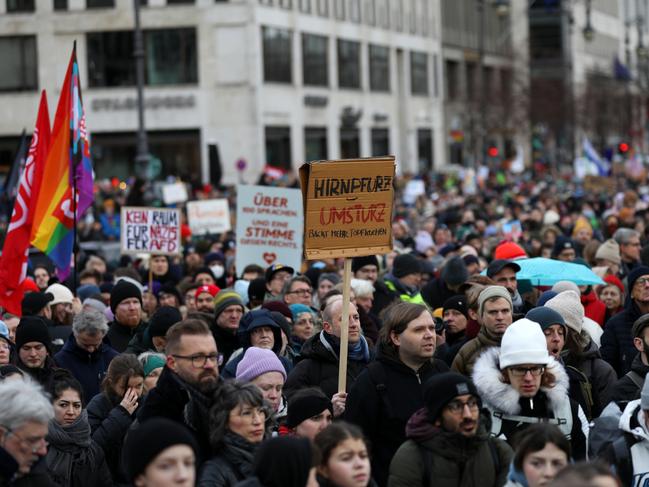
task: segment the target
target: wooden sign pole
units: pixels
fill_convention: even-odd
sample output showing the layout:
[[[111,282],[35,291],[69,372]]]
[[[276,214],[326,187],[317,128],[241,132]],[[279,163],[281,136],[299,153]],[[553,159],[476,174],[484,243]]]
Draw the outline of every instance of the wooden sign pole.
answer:
[[[344,263],[343,290],[342,318],[341,325],[339,361],[338,392],[346,392],[347,367],[348,351],[349,314],[351,275],[351,258],[345,258]]]
[[[149,262],[148,289],[149,293],[154,294],[153,291],[153,276],[151,264],[151,253],[149,256]]]

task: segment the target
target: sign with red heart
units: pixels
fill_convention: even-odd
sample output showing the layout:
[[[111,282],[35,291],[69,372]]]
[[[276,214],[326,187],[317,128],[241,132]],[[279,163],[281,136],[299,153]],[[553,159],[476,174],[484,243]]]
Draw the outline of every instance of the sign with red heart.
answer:
[[[263,258],[268,265],[270,265],[276,260],[277,256],[275,253],[268,252],[264,252],[266,253],[263,253]]]

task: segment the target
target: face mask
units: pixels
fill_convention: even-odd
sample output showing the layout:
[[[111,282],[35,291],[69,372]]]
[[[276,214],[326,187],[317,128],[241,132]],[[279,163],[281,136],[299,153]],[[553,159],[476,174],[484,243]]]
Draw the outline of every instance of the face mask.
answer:
[[[224,267],[221,265],[212,265],[214,266],[210,266],[210,269],[214,275],[216,279],[220,279],[224,274]]]

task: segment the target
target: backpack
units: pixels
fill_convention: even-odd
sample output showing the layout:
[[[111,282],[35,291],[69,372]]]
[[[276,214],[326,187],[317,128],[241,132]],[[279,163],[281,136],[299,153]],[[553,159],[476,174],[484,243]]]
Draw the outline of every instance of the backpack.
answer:
[[[638,389],[640,391],[641,391],[644,385],[645,379],[645,377],[643,377],[639,374],[636,372],[632,370],[631,370],[625,374],[634,384]]]
[[[591,383],[588,376],[590,375],[571,365],[566,364],[565,368],[568,373],[570,379],[577,379],[579,386],[579,392],[584,401],[578,401],[583,407],[585,415],[589,421],[593,419],[594,414],[595,400],[594,398],[595,394]],[[585,366],[591,362],[587,360],[584,363],[585,369],[593,369],[589,366]]]

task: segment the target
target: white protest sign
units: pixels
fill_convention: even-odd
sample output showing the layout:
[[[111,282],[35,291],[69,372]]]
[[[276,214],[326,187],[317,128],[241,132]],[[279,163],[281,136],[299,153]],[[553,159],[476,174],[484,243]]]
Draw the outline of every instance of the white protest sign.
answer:
[[[191,201],[187,203],[187,213],[189,226],[193,234],[200,235],[209,233],[214,234],[228,232],[231,228],[229,207],[227,199],[214,199],[208,200]]]
[[[175,182],[177,183],[167,184],[162,187],[163,200],[165,204],[170,205],[170,204],[181,203],[187,201],[188,197],[187,190],[185,184],[181,182]]]
[[[179,209],[137,207],[123,207],[121,211],[121,252],[134,254],[141,253],[148,253],[172,255],[181,253],[180,216]]]
[[[303,250],[303,213],[302,194],[299,189],[291,189],[261,186],[237,185],[237,215],[236,234],[237,238],[236,267],[239,273],[249,264],[258,264],[265,268],[275,263],[279,263],[300,270]]]

